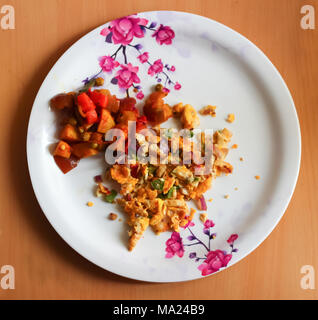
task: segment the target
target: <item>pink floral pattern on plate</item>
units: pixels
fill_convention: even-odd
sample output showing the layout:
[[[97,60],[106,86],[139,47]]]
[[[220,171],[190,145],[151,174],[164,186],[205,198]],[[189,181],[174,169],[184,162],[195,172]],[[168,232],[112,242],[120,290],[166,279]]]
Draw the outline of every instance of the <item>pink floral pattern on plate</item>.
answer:
[[[142,65],[147,65],[147,70],[148,75],[155,78],[156,82],[164,84],[164,91],[169,92],[171,86],[176,90],[181,90],[181,84],[172,80],[170,74],[176,71],[176,67],[165,63],[158,57],[151,62],[151,55],[148,51],[143,51],[143,46],[139,43],[133,43],[138,39],[144,38],[148,32],[151,33],[151,37],[161,46],[166,45],[171,45],[175,36],[175,32],[168,26],[161,24],[157,27],[157,22],[150,22],[146,19],[138,17],[137,13],[134,15],[123,17],[110,22],[108,26],[101,30],[100,35],[105,38],[105,42],[109,45],[116,46],[112,54],[108,54],[98,58],[101,69],[97,74],[89,78],[87,78],[82,82],[86,85],[103,73],[106,73],[111,76],[109,81],[114,85],[116,85],[129,96],[129,89],[133,88],[137,99],[144,99],[141,83],[138,73],[140,70],[139,66],[127,61],[130,56],[131,52],[135,51],[134,59]],[[124,63],[118,62],[121,53]],[[116,70],[115,76],[110,75]]]
[[[171,258],[176,255],[181,258],[184,256],[185,251],[185,247],[189,247],[198,245],[203,246],[207,253],[202,257],[197,256],[197,252],[195,251],[190,252],[188,256],[196,262],[202,261],[202,263],[198,266],[198,270],[200,270],[202,276],[206,276],[214,273],[218,271],[222,268],[226,267],[232,258],[232,253],[238,252],[238,248],[234,248],[234,243],[238,238],[238,234],[233,234],[228,238],[227,242],[231,249],[232,250],[228,253],[224,250],[217,249],[215,250],[211,250],[211,241],[217,236],[216,233],[212,233],[211,230],[215,225],[212,220],[206,220],[204,224],[203,232],[208,238],[207,244],[203,241],[198,238],[193,232],[190,227],[194,227],[194,223],[190,220],[184,227],[184,229],[188,230],[190,234],[186,238],[189,243],[183,243],[183,239],[179,232],[173,232],[170,238],[166,242],[166,253],[165,258]]]

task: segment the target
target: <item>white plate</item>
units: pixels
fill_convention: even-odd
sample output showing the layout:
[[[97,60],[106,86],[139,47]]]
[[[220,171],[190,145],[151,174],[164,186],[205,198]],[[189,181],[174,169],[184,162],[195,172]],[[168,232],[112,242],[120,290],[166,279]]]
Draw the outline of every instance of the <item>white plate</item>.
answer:
[[[118,207],[93,197],[94,177],[105,169],[103,157],[82,160],[78,167],[65,175],[57,167],[50,152],[52,145],[56,140],[57,117],[48,107],[49,99],[59,93],[80,88],[82,80],[99,72],[99,57],[113,54],[120,45],[108,42],[100,33],[108,24],[97,28],[76,42],[57,62],[44,81],[35,100],[29,123],[27,142],[27,152],[30,175],[35,193],[43,211],[55,229],[71,247],[93,263],[107,270],[129,278],[157,282],[167,282],[191,280],[216,271],[239,261],[258,246],[269,235],[284,213],[294,190],[300,165],[301,141],[298,119],[291,95],[281,76],[266,56],[251,42],[236,32],[221,24],[201,16],[180,12],[159,11],[138,14],[135,18],[148,19],[147,28],[140,27],[145,21],[135,20],[135,35],[129,45],[142,44],[141,52],[148,51],[151,64],[160,58],[164,64],[175,67],[175,71],[163,69],[172,81],[182,84],[181,90],[175,90],[173,84],[167,85],[171,90],[167,100],[171,104],[181,101],[192,104],[198,109],[208,104],[217,105],[217,118],[200,117],[202,128],[220,129],[227,126],[234,134],[232,142],[238,144],[238,149],[231,150],[227,160],[234,165],[234,174],[216,179],[211,190],[207,192],[206,199],[213,198],[213,203],[208,202],[208,214],[215,224],[210,233],[218,234],[211,242],[209,258],[204,265],[204,259],[196,261],[194,256],[203,258],[207,255],[208,237],[203,231],[203,226],[196,215],[191,231],[206,245],[184,246],[184,255],[180,258],[177,254],[170,258],[165,257],[166,242],[172,233],[164,233],[156,237],[149,229],[132,253],[126,249],[127,237],[124,222],[107,220],[109,212],[116,212],[124,218]],[[139,67],[138,76],[141,81],[142,90],[145,95],[150,92],[150,87],[156,83],[156,78],[147,74],[149,67],[147,63],[143,64],[137,59],[138,53],[135,47],[126,46],[126,58],[135,66]],[[124,93],[118,90],[118,85],[109,83],[115,73],[111,74],[104,73],[106,87],[123,98]],[[226,250],[228,254],[232,250],[227,240],[231,234],[238,234],[231,260],[220,251]],[[189,240],[190,230],[181,230],[183,245],[198,242]],[[112,36],[108,35],[107,40],[123,42],[125,38],[113,30]],[[229,113],[234,113],[237,119],[231,125],[224,120]],[[174,30],[175,38],[169,28],[163,28],[162,33],[152,36],[161,24]],[[116,58],[120,63],[124,63],[123,51],[119,51]],[[87,201],[93,201],[95,205],[90,208],[86,206]],[[162,72],[159,76],[164,82],[166,77]],[[256,174],[260,176],[260,180],[255,179]],[[229,199],[224,198],[225,193],[229,195]],[[161,43],[165,37],[167,43]],[[140,34],[142,28],[146,33]]]

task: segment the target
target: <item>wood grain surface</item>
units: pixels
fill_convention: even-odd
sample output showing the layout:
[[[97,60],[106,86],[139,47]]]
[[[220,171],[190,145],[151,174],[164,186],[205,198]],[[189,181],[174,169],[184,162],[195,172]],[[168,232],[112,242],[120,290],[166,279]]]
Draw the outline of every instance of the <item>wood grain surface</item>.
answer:
[[[317,145],[318,129],[318,30],[303,30],[300,26],[300,9],[302,5],[311,4],[318,10],[318,2],[310,0],[162,0],[116,0],[0,0],[0,6],[7,4],[14,6],[16,15],[16,30],[0,30],[0,98],[1,102],[0,139],[0,266],[8,264],[14,266],[16,274],[16,290],[0,290],[0,299],[318,299],[318,289],[305,290],[300,287],[300,268],[304,265],[312,265],[318,272],[318,149]],[[224,24],[241,33],[257,45],[271,60],[283,76],[293,96],[299,117],[302,134],[302,162],[300,174],[295,192],[284,217],[269,237],[252,253],[234,266],[211,277],[194,281],[174,284],[152,284],[128,280],[105,271],[87,261],[69,247],[51,227],[41,210],[34,195],[28,173],[25,148],[28,119],[35,96],[43,80],[55,62],[68,47],[89,31],[105,22],[121,16],[149,10],[175,10],[191,12],[211,18]]]

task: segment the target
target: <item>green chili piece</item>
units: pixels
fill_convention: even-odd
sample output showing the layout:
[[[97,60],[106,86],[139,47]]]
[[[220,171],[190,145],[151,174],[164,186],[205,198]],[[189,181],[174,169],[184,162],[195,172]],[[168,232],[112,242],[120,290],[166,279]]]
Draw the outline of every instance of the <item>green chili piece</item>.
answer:
[[[159,179],[156,180],[152,181],[151,183],[152,187],[156,190],[161,191],[163,190],[164,183],[165,182]]]
[[[116,196],[117,196],[117,192],[114,190],[112,190],[111,193],[105,196],[105,201],[109,203],[113,203]]]

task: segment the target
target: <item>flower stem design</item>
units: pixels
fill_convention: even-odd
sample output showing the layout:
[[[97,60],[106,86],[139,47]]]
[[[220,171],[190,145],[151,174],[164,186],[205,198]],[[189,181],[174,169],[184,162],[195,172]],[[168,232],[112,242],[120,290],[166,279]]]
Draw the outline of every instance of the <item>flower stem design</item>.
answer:
[[[84,84],[85,85],[89,84],[92,80],[96,79],[103,71],[102,68],[98,73],[89,78],[87,78],[82,81]]]
[[[116,59],[117,55],[120,50],[124,48],[124,47],[122,44],[115,52],[111,57],[111,58]]]
[[[200,244],[204,246],[207,251],[209,251],[209,249],[200,239],[196,237],[189,227],[186,229],[188,229],[194,238],[195,239],[199,242],[197,243]]]
[[[127,59],[126,50],[126,46],[123,46],[123,53],[125,64],[127,64]]]
[[[144,26],[145,29],[153,31],[156,31],[156,29],[150,27]]]

